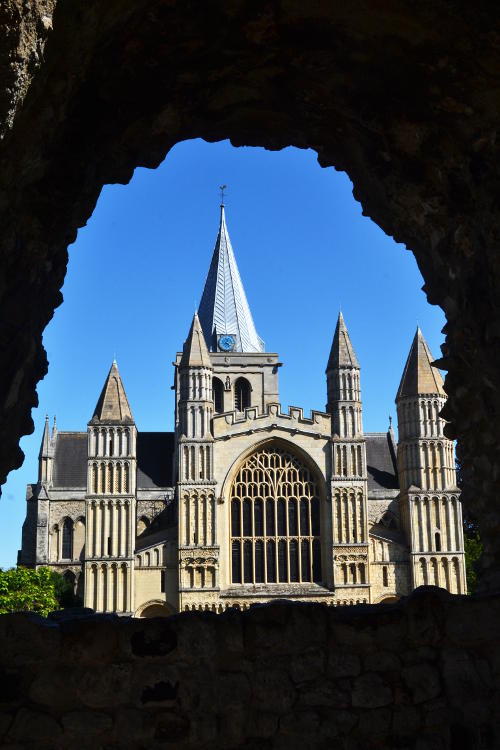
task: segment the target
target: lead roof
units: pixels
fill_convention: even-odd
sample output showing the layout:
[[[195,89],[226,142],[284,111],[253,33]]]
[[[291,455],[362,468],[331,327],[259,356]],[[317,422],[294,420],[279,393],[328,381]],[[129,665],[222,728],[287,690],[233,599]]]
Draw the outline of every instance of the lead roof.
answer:
[[[149,489],[173,487],[173,458],[175,445],[173,432],[137,432],[137,489]],[[64,488],[87,489],[87,432],[63,432],[59,431],[55,440],[55,454],[53,474],[53,488],[58,489]],[[390,433],[365,433],[368,486],[368,490],[398,489],[395,449]]]
[[[211,262],[199,307],[199,317],[209,351],[217,351],[217,337],[222,334],[231,334],[235,336],[236,343],[234,351],[243,352],[265,352],[265,343],[257,334],[233,251],[226,224],[224,205],[221,206],[220,226]]]
[[[137,489],[150,489],[171,487],[173,483],[172,473],[173,469],[174,437],[174,432],[138,432],[137,437]],[[56,439],[52,486],[56,489],[66,488],[87,489],[87,432],[58,432]]]
[[[365,433],[366,445],[367,480],[368,490],[395,490],[399,488],[397,472],[396,454],[394,441],[390,431],[386,433]]]

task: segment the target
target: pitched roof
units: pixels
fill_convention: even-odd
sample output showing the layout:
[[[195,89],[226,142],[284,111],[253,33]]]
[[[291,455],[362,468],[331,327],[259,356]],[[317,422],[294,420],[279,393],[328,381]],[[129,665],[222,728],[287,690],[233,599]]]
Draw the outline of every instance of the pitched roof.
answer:
[[[173,482],[173,457],[175,446],[173,432],[137,432],[137,477],[136,482],[138,489],[145,489],[159,487],[171,487]]]
[[[365,433],[366,447],[367,479],[368,491],[373,490],[388,489],[393,490],[399,487],[397,472],[396,453],[393,434],[392,436],[390,431],[386,433]]]
[[[58,488],[64,487],[79,488],[87,488],[87,432],[60,432],[57,433],[55,448],[55,457],[53,471],[53,487]]]
[[[174,432],[138,432],[137,437],[137,489],[152,489],[172,486],[173,459],[174,449]],[[53,487],[58,489],[67,487],[85,489],[87,485],[87,432],[58,432],[55,447],[55,455],[53,475]]]
[[[351,342],[343,316],[341,311],[339,314],[327,366],[327,371],[343,367],[352,367],[359,368],[359,364]]]
[[[197,313],[195,312],[188,335],[183,347],[183,352],[180,364],[182,366],[195,366],[212,367],[205,339]]]
[[[234,351],[245,352],[265,352],[265,344],[256,331],[233,251],[226,225],[224,205],[221,205],[220,227],[199,308],[199,317],[209,351],[217,351],[217,336],[223,334],[233,334],[237,340]]]
[[[419,327],[418,327],[413,340],[404,370],[396,398],[397,399],[407,396],[414,396],[418,394],[438,394],[445,395],[443,379],[437,367],[431,366],[434,359]]]
[[[117,422],[134,422],[125,391],[117,365],[116,360],[114,359],[93,414],[92,421],[99,421],[104,423]]]

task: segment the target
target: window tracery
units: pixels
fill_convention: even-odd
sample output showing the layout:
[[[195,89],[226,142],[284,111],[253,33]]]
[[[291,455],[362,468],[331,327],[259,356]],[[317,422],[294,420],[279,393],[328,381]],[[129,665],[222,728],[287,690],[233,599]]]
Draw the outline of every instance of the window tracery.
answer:
[[[247,458],[237,473],[231,489],[230,504],[232,582],[237,584],[321,582],[320,507],[318,486],[310,470],[294,455],[286,449],[271,445],[262,448]]]

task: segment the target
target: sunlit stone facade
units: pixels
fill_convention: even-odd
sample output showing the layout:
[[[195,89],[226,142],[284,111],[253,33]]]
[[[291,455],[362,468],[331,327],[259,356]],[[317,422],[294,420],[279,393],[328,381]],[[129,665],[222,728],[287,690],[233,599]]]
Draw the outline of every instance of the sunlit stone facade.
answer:
[[[426,583],[441,586],[456,594],[466,592],[460,495],[456,482],[453,445],[444,435],[440,412],[446,400],[442,379],[419,329],[415,335],[396,399],[398,419],[399,445],[392,430],[366,434],[363,429],[360,367],[341,312],[338,319],[326,371],[327,407],[306,417],[298,406],[282,410],[278,394],[279,355],[268,352],[256,331],[221,209],[220,227],[199,310],[194,317],[184,346],[175,359],[175,432],[147,433],[138,432],[115,360],[85,433],[50,430],[47,419],[40,451],[38,482],[29,485],[20,564],[32,566],[48,565],[68,576],[85,605],[95,610],[149,616],[199,608],[217,611],[283,598],[339,605],[388,601]]]

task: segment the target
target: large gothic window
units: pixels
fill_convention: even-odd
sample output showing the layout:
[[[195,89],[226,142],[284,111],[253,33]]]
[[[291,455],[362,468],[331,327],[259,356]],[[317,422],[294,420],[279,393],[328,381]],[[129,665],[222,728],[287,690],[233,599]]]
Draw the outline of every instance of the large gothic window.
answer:
[[[251,405],[251,400],[250,396],[251,392],[251,387],[249,382],[245,378],[241,377],[236,380],[234,387],[234,398],[235,410],[241,412]]]
[[[321,582],[320,505],[317,482],[308,467],[289,451],[278,446],[268,445],[248,457],[240,468],[231,488],[230,504],[231,516],[231,563],[233,584]]]

